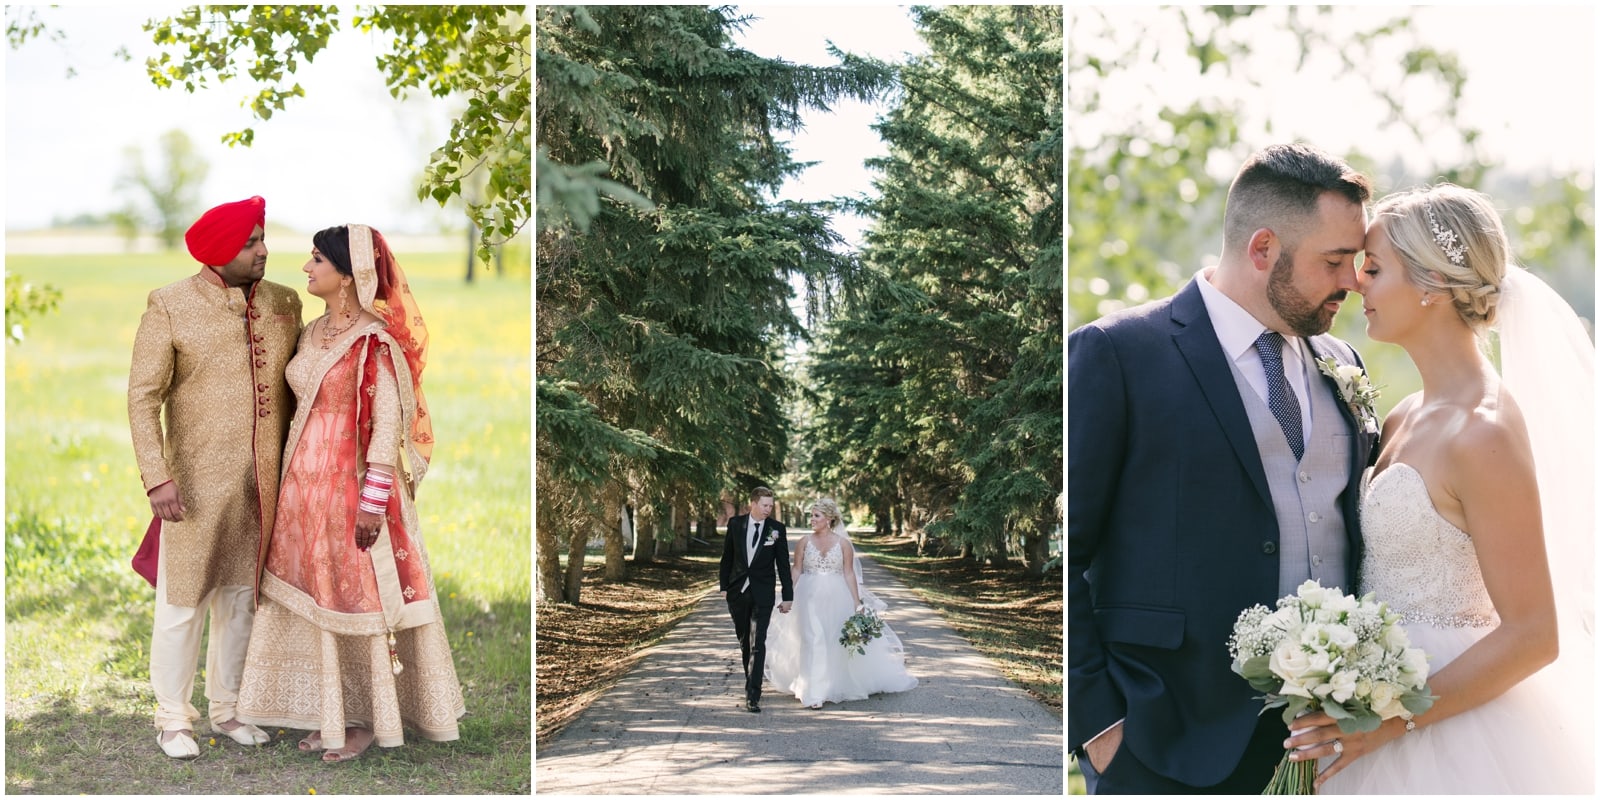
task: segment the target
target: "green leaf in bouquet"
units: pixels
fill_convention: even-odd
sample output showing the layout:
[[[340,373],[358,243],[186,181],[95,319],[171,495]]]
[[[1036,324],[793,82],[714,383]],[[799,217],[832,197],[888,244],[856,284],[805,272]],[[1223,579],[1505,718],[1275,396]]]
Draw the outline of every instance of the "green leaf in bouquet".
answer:
[[[1283,719],[1286,725],[1291,723],[1309,709],[1313,704],[1313,699],[1300,696],[1289,696],[1287,702],[1283,715]]]
[[[1362,708],[1353,710],[1341,709],[1347,712],[1348,716],[1341,718],[1337,718],[1340,730],[1344,733],[1367,733],[1376,730],[1381,724],[1382,720],[1379,716],[1368,709]]]
[[[1400,697],[1400,701],[1403,707],[1414,715],[1423,713],[1430,709],[1437,697],[1420,692],[1408,692]]]
[[[1270,665],[1270,656],[1261,655],[1252,657],[1245,661],[1239,669],[1239,674],[1251,683],[1252,687],[1262,691],[1271,691],[1281,685],[1281,680],[1272,671]]]

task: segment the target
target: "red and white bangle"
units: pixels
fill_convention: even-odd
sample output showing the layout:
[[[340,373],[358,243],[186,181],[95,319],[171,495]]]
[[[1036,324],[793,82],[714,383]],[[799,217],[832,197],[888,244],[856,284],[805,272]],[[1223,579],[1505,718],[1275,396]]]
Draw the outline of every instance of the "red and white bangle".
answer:
[[[362,511],[374,514],[384,514],[394,484],[393,477],[369,470],[367,474],[362,488],[360,501],[358,507]]]

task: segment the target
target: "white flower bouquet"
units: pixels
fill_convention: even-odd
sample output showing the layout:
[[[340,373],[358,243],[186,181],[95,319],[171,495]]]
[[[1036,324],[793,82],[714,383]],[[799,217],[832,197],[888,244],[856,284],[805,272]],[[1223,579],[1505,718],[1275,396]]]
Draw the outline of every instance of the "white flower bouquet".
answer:
[[[847,650],[859,654],[864,654],[865,648],[871,640],[882,636],[883,624],[881,620],[871,608],[862,608],[846,620],[842,627],[839,641]]]
[[[1336,720],[1342,732],[1367,732],[1376,729],[1383,720],[1398,717],[1408,719],[1429,709],[1435,698],[1429,695],[1427,655],[1410,645],[1399,616],[1370,594],[1358,599],[1310,580],[1302,584],[1294,595],[1278,599],[1276,611],[1259,604],[1242,611],[1227,642],[1233,670],[1264,694],[1265,710],[1282,706],[1286,724],[1302,714],[1322,711]],[[1286,752],[1264,794],[1312,794],[1315,761],[1290,761]]]

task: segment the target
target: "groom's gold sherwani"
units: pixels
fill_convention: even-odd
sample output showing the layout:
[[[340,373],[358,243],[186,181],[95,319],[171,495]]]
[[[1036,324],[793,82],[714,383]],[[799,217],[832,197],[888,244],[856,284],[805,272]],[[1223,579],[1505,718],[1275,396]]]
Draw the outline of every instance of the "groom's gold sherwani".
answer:
[[[184,521],[162,523],[161,547],[166,573],[166,603],[194,608],[217,585],[255,586],[259,543],[272,526],[284,439],[293,409],[283,370],[294,352],[300,330],[301,302],[296,291],[261,279],[248,291],[227,286],[207,267],[198,274],[151,292],[135,340],[128,390],[128,409],[134,449],[146,492],[175,480],[186,510]]]

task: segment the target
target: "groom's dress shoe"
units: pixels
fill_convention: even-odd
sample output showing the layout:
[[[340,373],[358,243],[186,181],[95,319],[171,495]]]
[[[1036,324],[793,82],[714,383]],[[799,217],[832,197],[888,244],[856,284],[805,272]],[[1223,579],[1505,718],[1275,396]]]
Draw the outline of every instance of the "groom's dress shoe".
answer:
[[[756,713],[760,713],[761,709],[757,700],[749,700],[747,699],[744,704],[744,708],[747,712]]]
[[[200,754],[198,743],[191,730],[183,729],[169,740],[163,740],[164,732],[158,732],[157,737],[158,746],[162,749],[165,754],[174,759],[191,759],[196,757]]]
[[[214,730],[223,734],[244,746],[256,746],[264,744],[270,740],[270,736],[260,728],[247,723],[239,722],[239,726],[231,730],[226,730],[217,725],[212,726]]]

